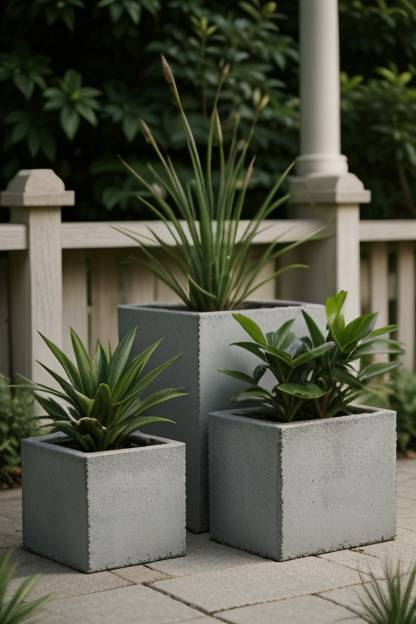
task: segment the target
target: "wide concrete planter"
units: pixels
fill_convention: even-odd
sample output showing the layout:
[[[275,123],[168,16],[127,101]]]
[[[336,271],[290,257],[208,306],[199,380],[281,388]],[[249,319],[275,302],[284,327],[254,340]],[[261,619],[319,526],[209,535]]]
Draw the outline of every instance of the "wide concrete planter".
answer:
[[[71,449],[58,443],[66,438],[57,434],[27,439],[22,442],[23,478],[23,534],[24,548],[85,572],[92,572],[149,562],[185,554],[185,444],[151,436],[135,435],[150,444],[145,446],[95,453],[86,453]]]
[[[176,419],[176,425],[169,428],[169,436],[186,443],[187,447],[187,527],[194,532],[206,532],[209,526],[208,475],[208,416],[211,411],[232,407],[231,398],[244,389],[245,384],[219,373],[217,369],[234,369],[251,372],[258,362],[254,356],[238,348],[230,348],[230,343],[240,340],[246,340],[247,336],[239,325],[232,317],[231,311],[201,313],[188,311],[184,308],[160,304],[146,305],[124,305],[119,307],[119,330],[120,340],[132,327],[138,327],[137,341],[132,351],[138,353],[155,340],[165,337],[152,362],[157,364],[178,353],[184,354],[160,379],[160,386],[157,381],[153,387],[171,386],[182,386],[189,392],[189,396],[181,399],[181,410]],[[277,330],[288,319],[297,319],[293,330],[301,336],[307,332],[301,310],[307,310],[323,329],[325,322],[323,306],[312,304],[298,304],[291,302],[252,302],[248,308],[240,311],[256,320],[265,331]],[[156,414],[166,416],[171,415],[171,406],[161,406]],[[158,434],[163,430],[156,424],[151,428],[152,433]]]
[[[362,413],[329,419],[282,424],[250,417],[251,410],[217,412],[210,415],[210,523],[212,539],[257,554],[280,561],[388,540],[394,537],[396,516],[396,424],[394,411],[359,408]]]

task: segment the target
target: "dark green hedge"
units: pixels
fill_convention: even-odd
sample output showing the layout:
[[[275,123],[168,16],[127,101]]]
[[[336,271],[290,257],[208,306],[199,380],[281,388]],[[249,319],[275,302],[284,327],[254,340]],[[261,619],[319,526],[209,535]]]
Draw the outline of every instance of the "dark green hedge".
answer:
[[[199,141],[205,141],[208,111],[221,65],[230,62],[231,70],[222,96],[222,118],[237,110],[248,125],[258,92],[269,94],[271,101],[263,116],[255,139],[256,175],[253,181],[252,202],[256,201],[256,190],[268,185],[277,172],[297,155],[298,131],[298,101],[297,2],[232,1],[168,0],[4,0],[2,6],[0,72],[1,87],[0,120],[2,148],[1,187],[21,167],[53,167],[77,193],[77,212],[70,211],[70,217],[102,219],[146,216],[135,198],[135,182],[127,176],[117,159],[117,154],[140,166],[153,158],[139,131],[139,118],[143,117],[175,159],[182,159],[183,138],[177,114],[163,80],[159,62],[160,52],[171,62]],[[414,0],[340,0],[341,15],[344,152],[348,155],[352,168],[374,192],[374,204],[366,211],[375,216],[416,216],[413,195],[416,161],[416,96],[414,60],[416,48],[416,4]]]

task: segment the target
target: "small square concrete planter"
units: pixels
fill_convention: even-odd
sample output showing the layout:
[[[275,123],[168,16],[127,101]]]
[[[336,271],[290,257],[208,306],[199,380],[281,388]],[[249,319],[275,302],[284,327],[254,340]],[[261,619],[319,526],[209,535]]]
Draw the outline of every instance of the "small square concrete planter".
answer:
[[[86,453],[71,449],[57,442],[66,439],[61,435],[54,434],[37,438],[27,438],[22,444],[23,480],[23,534],[24,548],[85,572],[93,572],[185,555],[185,444],[136,433],[136,438],[147,441],[149,445],[94,453]]]
[[[182,307],[165,304],[125,305],[119,307],[119,334],[120,340],[131,328],[138,327],[137,339],[132,354],[140,352],[152,342],[163,336],[164,340],[151,360],[157,365],[178,353],[183,353],[183,357],[164,373],[159,384],[185,388],[190,394],[181,400],[181,412],[176,419],[176,425],[169,429],[169,435],[180,441],[185,442],[187,447],[187,527],[194,532],[206,532],[209,526],[208,475],[208,415],[212,411],[231,407],[231,398],[243,390],[246,384],[218,372],[218,369],[233,369],[251,372],[257,364],[256,357],[240,349],[228,347],[231,342],[248,339],[241,327],[232,317],[233,311],[223,311],[202,313],[189,311]],[[265,302],[250,302],[242,312],[254,319],[266,331],[276,330],[287,320],[295,318],[294,332],[304,336],[307,331],[301,310],[306,310],[323,329],[325,325],[324,306],[281,301]],[[168,417],[171,407],[162,405],[151,413]],[[149,430],[158,436],[162,430],[157,424]],[[153,387],[158,388],[158,380]]]
[[[282,424],[250,417],[251,410],[217,412],[210,415],[210,516],[211,538],[225,544],[280,561],[388,540],[394,537],[396,517],[396,421],[394,412],[361,407],[362,412],[337,418]]]

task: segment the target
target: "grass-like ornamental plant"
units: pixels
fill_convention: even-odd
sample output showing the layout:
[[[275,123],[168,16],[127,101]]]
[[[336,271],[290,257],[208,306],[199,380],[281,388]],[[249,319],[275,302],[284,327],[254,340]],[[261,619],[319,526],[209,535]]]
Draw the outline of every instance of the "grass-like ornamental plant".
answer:
[[[244,307],[245,300],[264,284],[290,268],[304,267],[294,264],[270,272],[266,277],[258,277],[269,262],[276,259],[303,242],[299,241],[282,247],[278,240],[267,246],[259,258],[252,258],[251,247],[256,237],[263,229],[262,222],[288,199],[288,195],[278,196],[281,187],[291,167],[279,176],[249,222],[242,221],[247,192],[254,169],[254,158],[247,164],[249,148],[260,112],[267,106],[267,96],[256,96],[256,110],[251,129],[247,137],[240,139],[237,116],[232,122],[230,146],[225,145],[223,124],[218,111],[218,99],[227,71],[225,67],[211,114],[206,150],[204,157],[196,143],[191,126],[184,110],[172,71],[166,60],[162,58],[163,71],[179,110],[186,137],[187,147],[193,174],[191,179],[184,180],[169,156],[165,154],[148,126],[142,121],[145,139],[154,149],[160,162],[158,171],[149,165],[150,176],[145,175],[126,164],[150,197],[138,197],[156,218],[164,223],[172,241],[165,240],[150,226],[148,235],[140,235],[125,229],[121,229],[141,246],[144,265],[175,292],[188,309],[198,311],[226,310]],[[149,247],[149,242],[158,243]]]
[[[130,443],[131,435],[142,426],[157,422],[175,422],[169,419],[149,415],[149,410],[164,402],[187,394],[178,388],[167,388],[142,396],[152,382],[181,356],[174,356],[148,372],[144,370],[152,355],[158,347],[161,340],[152,344],[141,353],[130,360],[130,355],[137,330],[132,330],[123,338],[114,351],[108,353],[99,342],[95,353],[91,358],[75,330],[71,330],[71,339],[75,358],[74,362],[56,345],[43,335],[42,337],[66,373],[66,379],[45,365],[41,364],[57,383],[60,388],[50,387],[43,384],[30,382],[30,386],[34,389],[36,398],[45,411],[47,416],[40,416],[50,420],[47,426],[52,428],[52,431],[64,433],[75,447],[87,452],[94,452],[120,448]]]
[[[415,563],[405,575],[400,562],[394,567],[386,562],[384,572],[385,580],[378,579],[373,573],[369,572],[371,578],[370,583],[365,576],[361,576],[363,595],[359,595],[361,607],[353,611],[367,624],[416,624],[416,599],[415,595],[416,569]]]
[[[0,559],[0,624],[20,624],[24,622],[32,621],[32,618],[38,614],[39,607],[48,599],[47,595],[34,600],[27,599],[37,581],[37,576],[26,578],[10,596],[6,599],[6,592],[16,572],[17,566],[11,562],[11,552],[6,552]]]
[[[254,320],[238,312],[233,316],[253,341],[238,342],[233,345],[255,354],[262,362],[251,375],[237,371],[225,370],[221,372],[248,383],[250,387],[236,398],[242,401],[247,401],[256,406],[263,415],[279,422],[333,417],[353,412],[352,403],[363,394],[369,381],[397,367],[398,361],[382,363],[363,363],[357,368],[355,363],[362,358],[378,353],[397,355],[403,352],[399,343],[386,337],[396,327],[392,325],[375,329],[377,313],[363,314],[347,324],[343,314],[343,306],[347,295],[346,291],[341,291],[326,301],[327,328],[324,335],[308,312],[302,311],[309,334],[298,339],[292,331],[294,320],[287,321],[276,331],[265,334]],[[273,378],[273,387],[259,384],[267,372]]]

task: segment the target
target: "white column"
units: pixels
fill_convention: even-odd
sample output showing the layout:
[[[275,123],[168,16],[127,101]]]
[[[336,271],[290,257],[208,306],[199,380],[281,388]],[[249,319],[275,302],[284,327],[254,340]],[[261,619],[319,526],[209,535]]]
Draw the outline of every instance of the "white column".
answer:
[[[301,176],[315,174],[342,174],[348,171],[347,158],[341,154],[340,113],[339,55],[338,0],[300,0],[300,78],[301,124],[300,156],[297,161],[297,174]]]
[[[295,254],[292,261],[302,261],[310,267],[308,274],[296,276],[287,274],[285,296],[323,303],[328,296],[341,289],[347,290],[349,294],[345,310],[348,318],[356,316],[360,310],[360,275],[359,204],[370,202],[370,193],[356,176],[348,171],[347,158],[341,154],[340,123],[339,36],[338,11],[338,0],[300,0],[300,28],[301,74],[300,84],[301,116],[300,154],[296,163],[296,175],[290,179],[291,203],[291,216],[302,218],[315,218],[331,224],[327,231],[328,238],[304,245]]]

